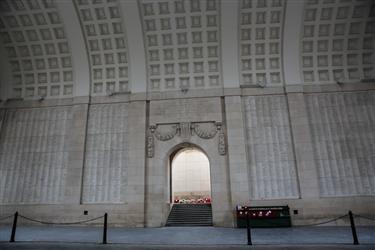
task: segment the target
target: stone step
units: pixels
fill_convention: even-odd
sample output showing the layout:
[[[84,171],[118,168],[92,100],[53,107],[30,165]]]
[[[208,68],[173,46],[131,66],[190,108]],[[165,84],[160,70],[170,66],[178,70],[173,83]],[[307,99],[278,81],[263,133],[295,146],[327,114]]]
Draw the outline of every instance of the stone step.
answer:
[[[173,204],[172,208],[167,221],[166,226],[212,226],[212,209],[210,204]]]

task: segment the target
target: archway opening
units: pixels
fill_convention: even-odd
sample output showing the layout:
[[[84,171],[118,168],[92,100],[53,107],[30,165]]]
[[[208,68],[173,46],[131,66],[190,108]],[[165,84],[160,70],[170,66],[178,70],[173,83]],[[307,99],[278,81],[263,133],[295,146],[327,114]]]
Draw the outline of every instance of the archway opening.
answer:
[[[171,199],[172,203],[205,204],[211,204],[211,184],[209,158],[202,151],[194,147],[189,147],[178,150],[171,158]]]

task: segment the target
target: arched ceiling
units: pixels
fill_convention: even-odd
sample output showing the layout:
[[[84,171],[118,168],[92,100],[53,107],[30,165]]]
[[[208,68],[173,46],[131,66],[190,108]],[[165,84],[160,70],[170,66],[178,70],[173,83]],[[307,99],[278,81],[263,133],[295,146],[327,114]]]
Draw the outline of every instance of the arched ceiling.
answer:
[[[268,87],[292,84],[325,84],[340,81],[357,81],[374,78],[375,22],[375,4],[370,0],[199,0],[68,0],[64,1],[50,0],[0,0],[0,66],[0,99],[13,98],[36,99],[41,98],[61,98],[92,95],[97,96],[118,93],[157,93],[184,89],[203,90],[257,86]]]
[[[11,83],[4,83],[10,86],[10,95],[15,98],[40,96],[63,97],[68,97],[73,95],[74,76],[69,42],[65,34],[65,28],[58,11],[53,1],[1,1],[1,21],[0,25],[2,42],[7,54],[2,56],[3,61],[6,57],[10,66]]]
[[[87,47],[91,72],[91,78],[92,84],[90,93],[96,95],[111,92],[129,92],[128,69],[128,63],[126,33],[123,25],[123,21],[118,1],[99,1],[77,0],[74,2],[80,21],[85,38],[85,42]]]
[[[240,31],[240,62],[241,84],[246,85],[250,84],[273,85],[280,85],[284,82],[282,68],[282,31],[284,20],[285,0],[274,0],[272,1],[241,1],[240,6],[240,21],[239,25]]]
[[[329,83],[333,81],[363,79],[374,78],[374,72],[375,12],[375,5],[371,5],[371,1],[308,1],[305,6],[304,14],[301,53],[302,69],[302,78],[304,83]]]
[[[144,34],[144,38],[146,46],[148,67],[148,90],[153,91],[174,90],[182,88],[217,88],[222,86],[222,80],[220,66],[220,53],[221,49],[220,40],[220,2],[216,0],[212,0],[202,1],[198,0],[186,1],[182,0],[157,2],[152,0],[143,0],[139,2],[142,15]]]

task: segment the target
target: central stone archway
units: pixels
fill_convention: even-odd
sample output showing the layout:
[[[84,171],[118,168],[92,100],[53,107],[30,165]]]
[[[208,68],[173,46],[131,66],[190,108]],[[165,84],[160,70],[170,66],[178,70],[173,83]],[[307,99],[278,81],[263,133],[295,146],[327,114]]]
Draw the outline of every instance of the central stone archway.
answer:
[[[221,139],[217,136],[209,139],[204,139],[197,136],[192,136],[187,139],[177,136],[173,136],[165,140],[153,139],[152,156],[147,158],[146,179],[145,206],[145,225],[148,227],[157,227],[164,226],[170,210],[171,204],[171,185],[170,181],[171,167],[171,156],[182,149],[192,147],[197,148],[203,152],[208,158],[210,166],[213,225],[218,226],[233,227],[233,215],[230,203],[230,190],[227,169],[227,162],[226,155],[222,155],[218,149],[218,145]],[[149,136],[148,141],[151,140]]]
[[[209,159],[203,151],[196,147],[184,147],[173,152],[170,157],[170,198],[171,204],[180,203],[188,203],[192,204],[205,203],[211,204],[211,185],[210,166]]]

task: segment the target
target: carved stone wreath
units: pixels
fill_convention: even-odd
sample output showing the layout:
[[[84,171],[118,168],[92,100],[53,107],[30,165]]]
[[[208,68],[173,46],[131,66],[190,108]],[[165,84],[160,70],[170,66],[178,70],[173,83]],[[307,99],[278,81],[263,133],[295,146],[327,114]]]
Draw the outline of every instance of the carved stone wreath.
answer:
[[[171,125],[173,126],[167,127],[167,130],[165,129],[158,130],[158,126],[157,125],[153,133],[156,138],[161,141],[167,141],[173,139],[175,135],[176,135],[178,131],[178,127],[175,125]],[[164,125],[163,127],[165,127]]]
[[[222,122],[214,122],[186,122],[178,123],[158,124],[149,126],[149,131],[147,137],[147,157],[151,159],[154,155],[154,137],[160,141],[167,141],[173,139],[177,135],[183,139],[187,139],[194,135],[194,134],[203,139],[213,139],[219,132],[218,139],[218,150],[220,155],[226,155],[226,148],[225,135],[222,126]]]
[[[212,139],[217,134],[218,130],[216,124],[212,123],[208,123],[210,124],[203,124],[205,125],[199,124],[193,124],[192,129],[193,127],[193,130],[197,136],[203,139]]]

